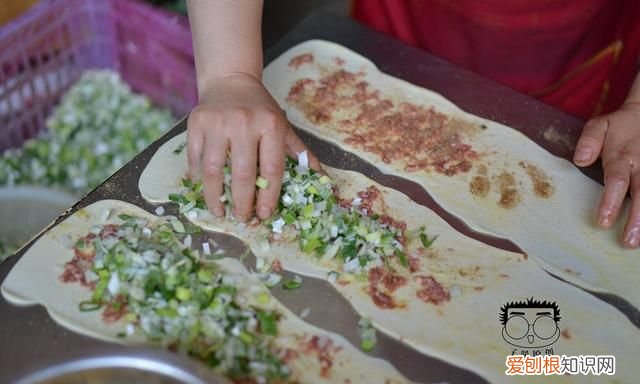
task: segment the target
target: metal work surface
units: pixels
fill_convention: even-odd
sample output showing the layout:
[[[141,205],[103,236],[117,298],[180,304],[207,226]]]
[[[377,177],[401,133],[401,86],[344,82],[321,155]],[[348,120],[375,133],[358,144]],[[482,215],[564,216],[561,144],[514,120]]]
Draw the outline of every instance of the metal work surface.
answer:
[[[371,59],[384,72],[438,92],[471,113],[503,123],[520,130],[556,155],[570,158],[573,143],[582,126],[580,121],[535,100],[453,66],[441,60],[365,28],[346,18],[326,13],[319,13],[308,18],[278,44],[268,51],[266,63],[297,43],[314,38],[326,39],[343,45]],[[0,383],[9,382],[26,373],[45,366],[54,359],[81,357],[84,352],[112,348],[111,345],[73,333],[55,324],[41,307],[14,307],[0,297]],[[327,330],[339,333],[358,346],[357,322],[358,317],[349,304],[324,281],[305,278],[302,289],[294,291],[273,290],[274,294],[296,314],[309,307],[310,313],[306,320]],[[462,221],[446,213],[436,205],[426,191],[416,184],[399,178],[380,174],[371,164],[306,134],[300,135],[322,162],[332,166],[359,171],[382,184],[400,190],[417,202],[433,209],[458,230],[468,235],[504,249],[518,250],[511,242],[471,232]],[[379,333],[379,342],[373,354],[387,359],[408,378],[423,382],[480,383],[485,381],[474,374],[418,353],[399,342]],[[75,205],[69,214],[80,208],[102,199],[118,199],[133,203],[152,213],[155,207],[141,199],[137,186],[140,174],[158,147],[175,134],[185,129],[186,122],[182,120],[178,125]],[[228,236],[208,233],[203,235],[213,238],[229,253],[240,255],[245,248],[241,241]],[[640,325],[640,312],[618,298],[598,295],[624,312],[636,325]],[[20,251],[17,255],[0,266],[1,282],[24,251]],[[600,179],[599,165],[585,172],[592,177]],[[167,213],[176,213],[173,206]]]

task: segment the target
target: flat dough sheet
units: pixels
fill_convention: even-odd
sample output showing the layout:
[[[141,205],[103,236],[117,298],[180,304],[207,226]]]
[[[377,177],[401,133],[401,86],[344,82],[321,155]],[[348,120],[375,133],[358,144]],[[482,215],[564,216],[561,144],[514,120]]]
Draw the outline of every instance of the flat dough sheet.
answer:
[[[586,289],[616,294],[640,309],[640,259],[638,251],[623,249],[616,238],[621,231],[623,222],[619,219],[615,228],[607,231],[598,229],[594,224],[595,209],[602,190],[601,186],[578,171],[570,162],[554,156],[514,129],[467,113],[440,95],[380,72],[371,61],[337,44],[313,39],[291,48],[267,66],[262,79],[294,125],[359,156],[372,163],[384,173],[397,175],[412,180],[423,186],[444,209],[457,216],[475,230],[493,234],[513,241],[548,271]],[[432,164],[422,168],[400,158],[386,159],[365,148],[372,135],[384,141],[389,132],[374,131],[358,125],[358,114],[363,113],[376,114],[362,106],[368,102],[358,100],[354,91],[361,82],[372,101],[376,99],[375,90],[394,105],[378,117],[396,112],[409,113],[410,109],[402,109],[402,103],[409,103],[420,108],[432,108],[456,122],[458,129],[453,137],[450,131],[448,138],[460,142],[442,142],[440,146],[457,145],[461,152],[468,146],[478,156],[470,158],[466,164],[470,169],[457,170],[452,167],[438,171],[433,159],[421,157]],[[356,75],[355,79],[338,78],[348,87],[337,89],[347,107],[342,108],[339,103],[329,108],[330,118],[323,121],[318,114],[318,100],[312,98],[314,91],[341,69]],[[303,96],[287,97],[295,85]],[[331,95],[325,105],[329,105],[339,98]],[[366,134],[360,143],[354,133]],[[409,143],[414,137],[404,137]],[[349,126],[343,120],[350,120]]]
[[[135,206],[118,200],[102,200],[78,211],[41,237],[22,257],[12,270],[1,287],[2,294],[10,302],[17,305],[42,304],[57,323],[75,332],[106,341],[130,345],[153,344],[147,341],[139,331],[123,339],[115,336],[125,331],[126,322],[120,321],[108,324],[102,320],[102,311],[82,312],[78,311],[78,303],[89,298],[91,294],[87,288],[75,283],[63,283],[58,279],[64,268],[64,264],[73,257],[73,251],[63,246],[65,237],[77,238],[86,234],[92,225],[119,222],[116,215],[124,213],[157,220],[154,216]],[[353,346],[342,336],[319,329],[301,320],[272,296],[270,302],[265,309],[277,310],[282,316],[278,323],[279,335],[275,341],[277,346],[299,351],[300,357],[291,359],[292,379],[302,382],[332,383],[350,381],[356,383],[408,383],[406,379],[388,362],[365,354]],[[227,258],[217,261],[222,270],[239,278],[240,295],[245,295],[248,302],[259,307],[254,298],[260,292],[253,289],[257,286],[269,292],[267,288],[236,259]],[[333,365],[328,376],[322,376],[320,362],[316,353],[304,354],[301,348],[313,335],[328,340],[333,344]],[[102,215],[108,209],[111,213],[108,221],[102,221]]]
[[[378,212],[386,212],[396,219],[405,221],[409,228],[426,227],[429,236],[439,236],[432,247],[421,253],[415,241],[408,243],[408,254],[419,259],[419,271],[411,275],[405,268],[396,272],[408,279],[408,284],[391,294],[397,302],[404,304],[403,308],[383,309],[376,306],[367,292],[368,282],[357,279],[347,284],[333,283],[334,288],[344,296],[361,316],[371,318],[377,328],[423,353],[475,372],[491,382],[536,382],[540,379],[531,376],[512,378],[505,376],[505,359],[513,350],[501,337],[502,326],[498,320],[499,309],[505,302],[530,298],[555,301],[561,309],[561,330],[570,337],[561,337],[553,353],[569,355],[599,354],[617,356],[616,376],[556,376],[553,382],[631,382],[635,379],[637,347],[640,343],[640,330],[616,309],[579,289],[552,277],[533,261],[523,255],[497,249],[462,235],[429,209],[410,200],[406,195],[378,184],[359,173],[325,167],[343,197],[351,197],[373,185],[381,191],[382,197],[372,208]],[[279,259],[285,269],[308,276],[326,278],[329,271],[341,271],[338,261],[323,261],[300,252],[296,242],[276,241],[268,249],[261,244],[270,231],[262,225],[252,228],[215,217],[203,210],[197,210],[197,217],[190,219],[193,223],[206,229],[226,232],[246,242],[255,255],[271,261]],[[166,203],[170,193],[180,193],[181,179],[187,172],[186,152],[177,155],[172,152],[187,139],[182,132],[159,148],[141,175],[139,185],[142,196],[151,203]],[[415,280],[416,275],[432,276],[448,289],[456,285],[462,294],[441,305],[434,305],[416,299],[419,286]]]

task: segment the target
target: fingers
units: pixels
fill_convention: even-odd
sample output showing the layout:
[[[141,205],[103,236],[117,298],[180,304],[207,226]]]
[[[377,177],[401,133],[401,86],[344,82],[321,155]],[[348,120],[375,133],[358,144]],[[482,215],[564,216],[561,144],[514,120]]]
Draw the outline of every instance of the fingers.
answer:
[[[225,208],[219,197],[223,194],[224,171],[223,170],[226,163],[226,154],[228,147],[228,142],[224,136],[213,134],[220,119],[217,114],[200,110],[195,108],[189,116],[187,134],[187,155],[190,178],[195,179],[202,177],[204,197],[210,212],[218,217],[225,216]]]
[[[224,168],[226,164],[227,152],[229,144],[228,140],[223,136],[214,135],[212,131],[207,133],[205,141],[205,151],[202,162],[203,190],[204,195],[209,211],[219,217],[225,216],[225,210],[224,205],[220,198],[224,192]]]
[[[293,159],[297,159],[297,155],[303,151],[307,151],[309,163],[309,167],[319,172],[323,172],[321,164],[314,154],[309,150],[303,142],[296,134],[294,130],[289,126],[286,136],[285,140],[286,148],[286,154]]]
[[[224,191],[225,175],[224,171],[229,151],[231,159],[231,189],[234,215],[237,220],[243,222],[251,217],[255,208],[260,219],[268,219],[277,207],[285,164],[284,159],[285,152],[294,158],[303,151],[307,151],[310,168],[322,172],[320,163],[289,126],[285,118],[275,109],[268,106],[270,97],[260,97],[259,88],[244,95],[243,100],[249,105],[237,105],[234,98],[216,98],[221,92],[211,95],[192,111],[188,121],[187,144],[189,172],[190,176],[196,178],[201,174],[203,183],[205,200],[210,211],[217,216],[225,216],[225,204],[219,200]],[[256,182],[259,155],[260,175],[268,181],[268,186],[258,191],[256,200]],[[246,102],[252,95],[256,97],[252,102]]]
[[[259,218],[266,219],[271,216],[277,205],[279,199],[284,169],[284,161],[285,149],[284,136],[285,134],[283,129],[279,129],[278,124],[282,124],[282,119],[275,115],[272,115],[268,118],[263,119],[267,126],[264,130],[259,146],[260,170],[260,176],[268,180],[269,184],[267,188],[258,190],[258,195],[256,209]]]
[[[232,175],[231,188],[233,200],[233,214],[238,221],[245,222],[251,215],[253,210],[255,191],[258,142],[258,138],[254,135],[247,132],[247,134],[236,136],[231,144],[231,169]],[[243,125],[234,125],[240,127]]]
[[[574,156],[574,163],[579,166],[587,166],[593,164],[598,157],[603,147],[605,137],[609,124],[609,120],[607,116],[603,116],[589,120],[583,129],[583,130],[579,140],[576,146],[576,150]]]
[[[619,212],[627,192],[629,185],[632,166],[631,162],[627,159],[623,158],[618,158],[606,163],[604,169],[604,174],[605,187],[598,211],[598,222],[601,227],[608,228],[613,224]]]
[[[631,187],[632,201],[628,219],[624,229],[622,238],[624,245],[630,248],[636,248],[640,243],[640,171],[636,170],[631,176]]]
[[[187,122],[187,147],[188,169],[189,177],[195,180],[199,178],[201,173],[201,160],[203,153],[204,138],[203,136],[204,126],[202,125],[207,124],[206,119],[201,112],[194,110],[189,116]]]

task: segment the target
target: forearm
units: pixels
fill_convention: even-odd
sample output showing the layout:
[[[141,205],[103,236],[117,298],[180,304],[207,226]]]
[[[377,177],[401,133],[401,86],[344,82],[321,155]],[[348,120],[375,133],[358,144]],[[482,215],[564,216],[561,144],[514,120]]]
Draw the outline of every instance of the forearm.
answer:
[[[219,78],[241,73],[260,79],[262,75],[262,53],[261,34],[262,0],[187,0],[188,10],[193,39],[193,43],[197,76],[198,91],[201,96],[212,82]]]
[[[639,71],[633,83],[630,91],[628,96],[625,103],[629,103],[640,104],[640,71]]]

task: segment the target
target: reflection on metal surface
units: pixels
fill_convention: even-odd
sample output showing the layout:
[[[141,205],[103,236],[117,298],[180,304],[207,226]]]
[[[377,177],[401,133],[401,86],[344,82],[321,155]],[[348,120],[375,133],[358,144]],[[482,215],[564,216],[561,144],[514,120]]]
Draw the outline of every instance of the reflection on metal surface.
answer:
[[[227,381],[216,376],[210,370],[191,361],[186,357],[181,357],[167,352],[155,351],[146,351],[142,352],[132,349],[130,351],[75,359],[59,363],[37,371],[17,381],[16,384],[73,384],[77,383],[104,384],[139,383],[175,384],[179,383],[189,384],[226,383]]]

